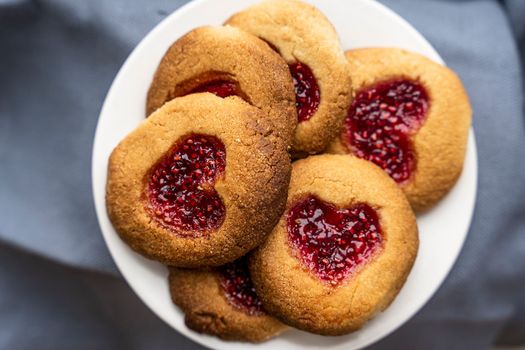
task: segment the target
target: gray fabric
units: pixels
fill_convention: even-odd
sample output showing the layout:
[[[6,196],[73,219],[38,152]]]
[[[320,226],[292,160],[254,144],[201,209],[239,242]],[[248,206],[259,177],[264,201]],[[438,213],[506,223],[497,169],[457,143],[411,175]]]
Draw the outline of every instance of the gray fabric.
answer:
[[[144,306],[122,280],[108,254],[99,231],[92,203],[90,169],[92,140],[99,111],[105,95],[118,69],[131,50],[150,29],[186,1],[64,0],[0,0],[0,340],[0,349],[195,349],[200,348],[165,325]],[[382,0],[386,4],[404,17],[428,38],[447,62],[463,78],[474,108],[474,121],[479,153],[479,189],[474,220],[464,249],[454,269],[438,292],[419,314],[400,329],[373,347],[377,349],[483,349],[499,338],[499,342],[514,343],[525,342],[525,184],[522,70],[518,53],[525,45],[525,0],[501,2],[494,0],[449,1],[443,0]]]

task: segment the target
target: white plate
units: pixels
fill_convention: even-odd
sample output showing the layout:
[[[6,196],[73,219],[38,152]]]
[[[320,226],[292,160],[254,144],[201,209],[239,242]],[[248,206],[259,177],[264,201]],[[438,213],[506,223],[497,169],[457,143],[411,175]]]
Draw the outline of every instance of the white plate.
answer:
[[[167,270],[159,264],[145,259],[132,251],[119,239],[108,218],[105,207],[105,189],[108,157],[118,142],[144,119],[146,92],[159,62],[166,50],[175,40],[195,27],[211,24],[220,25],[230,15],[259,0],[234,1],[230,0],[196,0],[174,12],[150,32],[135,49],[120,70],[111,87],[101,112],[94,143],[92,169],[93,187],[96,210],[103,235],[114,261],[131,287],[153,312],[179,332],[201,344],[214,349],[302,349],[306,348],[355,349],[371,344],[395,330],[415,314],[430,298],[440,285],[454,264],[466,237],[474,206],[477,180],[477,160],[474,136],[470,131],[467,155],[463,173],[457,184],[447,197],[429,213],[417,217],[420,233],[420,250],[414,267],[405,285],[392,305],[358,332],[342,337],[324,337],[292,330],[268,342],[258,345],[221,341],[216,338],[198,334],[185,327],[182,314],[171,302],[167,285]],[[438,62],[443,61],[429,43],[412,27],[400,17],[380,4],[369,0],[310,0],[332,21],[340,36],[344,49],[372,46],[389,46],[400,47],[420,53]]]

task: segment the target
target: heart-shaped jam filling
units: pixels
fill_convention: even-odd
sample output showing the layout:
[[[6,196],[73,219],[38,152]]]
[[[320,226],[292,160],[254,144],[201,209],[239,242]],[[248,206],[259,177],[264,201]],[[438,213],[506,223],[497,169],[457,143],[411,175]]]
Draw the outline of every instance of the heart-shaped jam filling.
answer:
[[[429,106],[429,101],[427,93],[423,86],[417,82],[403,79],[383,82],[358,92],[348,112],[343,133],[343,139],[351,151],[359,157],[371,161],[386,171],[396,182],[401,183],[409,179],[416,166],[416,159],[410,138],[411,134],[417,131],[425,120]]]
[[[225,148],[222,142],[214,136],[198,134],[192,134],[180,139],[175,145],[151,170],[148,179],[148,195],[149,199],[148,208],[156,220],[165,226],[178,232],[183,231],[190,236],[196,237],[204,235],[204,233],[217,228],[222,224],[225,214],[224,204],[213,186],[217,178],[221,176],[225,168]]]
[[[325,202],[314,196],[310,196],[294,204],[287,214],[287,229],[290,243],[298,253],[303,264],[315,273],[320,279],[336,285],[351,274],[359,264],[367,261],[382,244],[382,236],[378,216],[375,210],[366,204],[359,204],[340,209],[329,203]]]
[[[299,122],[307,121],[314,115],[318,108],[320,103],[320,90],[317,81],[310,68],[306,65],[300,62],[296,62],[288,65],[292,76],[295,90],[296,100],[296,108]]]
[[[231,263],[229,263],[219,268],[220,276],[221,274],[220,283],[222,288],[229,303],[235,307],[251,315],[259,315],[265,312],[260,300],[257,295],[248,271],[247,263],[247,259],[243,257]]]
[[[234,82],[225,80],[213,80],[202,84],[193,89],[188,93],[208,92],[212,93],[219,97],[224,98],[231,96],[240,96],[241,94],[239,90],[238,84]]]

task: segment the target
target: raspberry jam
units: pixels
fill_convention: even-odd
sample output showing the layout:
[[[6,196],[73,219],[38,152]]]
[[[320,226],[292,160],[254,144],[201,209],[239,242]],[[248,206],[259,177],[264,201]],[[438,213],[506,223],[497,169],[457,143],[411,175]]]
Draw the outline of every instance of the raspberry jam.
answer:
[[[296,106],[299,122],[307,121],[313,116],[319,107],[320,99],[320,92],[319,87],[311,69],[306,65],[297,61],[296,63],[289,64],[289,68],[292,76],[295,90],[296,100]]]
[[[421,126],[425,119],[429,106],[428,96],[423,86],[416,82],[405,80],[394,80],[380,83],[359,92],[356,96],[348,112],[342,137],[352,152],[359,157],[371,161],[382,168],[398,183],[403,183],[409,179],[416,166],[416,158],[409,136]]]
[[[231,81],[223,80],[218,80],[214,81],[207,82],[195,88],[188,93],[208,92],[212,93],[219,97],[223,98],[231,96],[238,96],[240,95],[238,87],[236,83]]]
[[[233,306],[246,312],[250,315],[259,315],[265,312],[264,311],[262,304],[257,295],[249,274],[247,264],[247,259],[244,257],[218,268],[221,275],[220,283],[228,301]]]
[[[180,139],[170,151],[151,170],[148,180],[149,209],[156,220],[165,226],[173,230],[191,232],[191,236],[197,237],[203,235],[207,231],[218,228],[223,222],[225,214],[225,206],[213,186],[218,177],[225,171],[225,148],[222,142],[214,136],[197,134],[192,134]]]
[[[378,216],[375,210],[365,204],[354,205],[348,208],[338,209],[333,205],[313,196],[309,196],[295,204],[287,214],[287,228],[289,240],[293,248],[298,251],[303,264],[315,273],[320,279],[336,285],[352,273],[359,264],[367,261],[382,244],[382,236]]]

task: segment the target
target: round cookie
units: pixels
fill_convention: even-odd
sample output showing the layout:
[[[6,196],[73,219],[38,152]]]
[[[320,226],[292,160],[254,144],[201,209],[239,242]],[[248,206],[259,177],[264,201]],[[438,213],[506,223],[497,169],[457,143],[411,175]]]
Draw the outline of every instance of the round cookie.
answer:
[[[414,263],[418,248],[418,232],[415,217],[402,191],[380,168],[369,162],[349,155],[319,155],[296,161],[293,166],[286,210],[267,240],[251,255],[250,272],[258,294],[268,312],[286,324],[307,331],[324,335],[343,335],[358,329],[377,313],[385,309],[393,300],[403,285]]]
[[[246,258],[242,258],[215,269],[195,270],[176,268],[170,268],[169,282],[170,292],[174,303],[180,307],[185,313],[185,322],[188,327],[198,332],[214,335],[226,340],[235,340],[255,342],[261,342],[279,334],[286,329],[284,325],[266,313],[256,294],[249,275]]]
[[[338,133],[351,99],[351,83],[348,64],[334,28],[325,16],[313,6],[297,0],[266,0],[232,16],[226,23],[242,29],[263,39],[283,57],[288,64],[293,77],[296,96],[296,104],[299,120],[292,147],[297,155],[318,153],[323,151]]]
[[[351,153],[375,163],[384,169],[401,187],[415,211],[423,211],[432,207],[452,188],[462,171],[472,113],[468,98],[460,80],[451,70],[420,55],[396,48],[369,48],[352,50],[346,53],[351,69],[351,74],[355,95],[354,101],[349,109],[339,137],[335,138],[328,151],[332,153]]]
[[[280,138],[271,139],[265,136],[267,126],[260,110],[237,97],[219,98],[207,92],[173,99],[146,119],[117,146],[112,153],[109,162],[106,196],[108,214],[117,232],[128,245],[140,254],[168,265],[186,267],[218,266],[239,258],[261,243],[277,222],[285,204],[291,166],[284,142]]]
[[[158,67],[149,89],[147,100],[147,111],[148,115],[173,98],[196,92],[211,92],[221,97],[236,95],[263,111],[270,123],[268,133],[277,133],[290,146],[297,122],[292,80],[286,64],[281,57],[268,47],[263,41],[252,35],[233,27],[208,26],[194,29],[179,39],[167,50]]]

